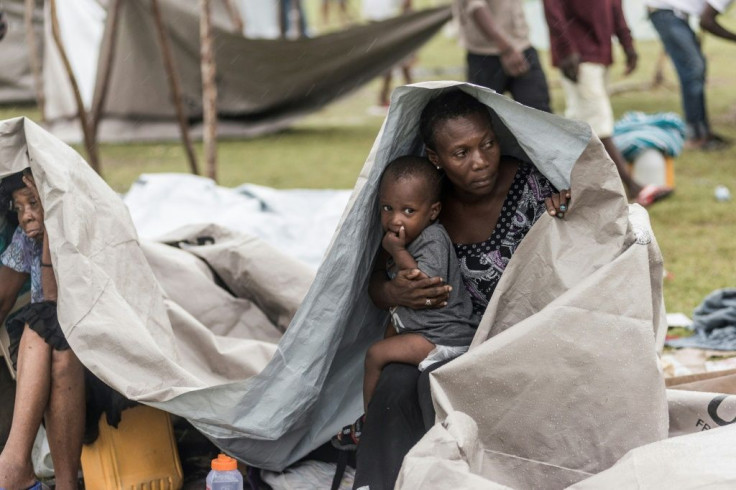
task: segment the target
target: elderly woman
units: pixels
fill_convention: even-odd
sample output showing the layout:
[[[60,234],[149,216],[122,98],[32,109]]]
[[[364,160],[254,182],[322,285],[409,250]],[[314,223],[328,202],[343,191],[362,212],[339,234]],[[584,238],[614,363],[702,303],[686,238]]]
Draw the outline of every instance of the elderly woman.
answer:
[[[421,115],[420,129],[430,161],[446,173],[447,185],[439,220],[446,228],[454,245],[460,264],[462,277],[477,312],[483,313],[510,258],[530,228],[544,212],[562,219],[567,209],[569,191],[558,192],[532,165],[501,154],[488,108],[473,97],[457,89],[449,89],[428,102]],[[434,423],[434,413],[429,388],[428,373],[442,364],[437,364],[422,373],[412,366],[393,363],[385,367],[366,415],[358,448],[355,487],[369,486],[371,490],[393,488],[404,456]],[[451,291],[437,278],[424,277],[418,270],[404,271],[394,280],[389,281],[379,264],[372,277],[370,294],[375,305],[386,309],[398,305],[419,309],[442,307]]]
[[[29,276],[31,280],[31,303],[14,314],[7,322],[11,343],[11,355],[17,368],[17,383],[14,416],[8,439],[0,458],[0,489],[41,488],[40,483],[36,481],[31,464],[31,449],[41,422],[44,416],[54,463],[57,489],[76,489],[85,420],[85,376],[83,367],[66,341],[57,320],[56,309],[57,288],[49,250],[48,236],[45,232],[43,208],[30,171],[3,178],[2,187],[3,203],[10,202],[19,224],[10,244],[3,254],[0,270],[0,321],[4,320],[15,302],[18,293]]]

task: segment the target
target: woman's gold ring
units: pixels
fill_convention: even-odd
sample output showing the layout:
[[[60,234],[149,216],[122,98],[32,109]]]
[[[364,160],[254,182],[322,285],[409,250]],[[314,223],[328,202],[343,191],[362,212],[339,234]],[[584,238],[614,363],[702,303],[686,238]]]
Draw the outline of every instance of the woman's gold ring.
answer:
[[[431,306],[432,304],[432,303],[431,299],[427,298],[425,302],[426,307],[427,306]]]

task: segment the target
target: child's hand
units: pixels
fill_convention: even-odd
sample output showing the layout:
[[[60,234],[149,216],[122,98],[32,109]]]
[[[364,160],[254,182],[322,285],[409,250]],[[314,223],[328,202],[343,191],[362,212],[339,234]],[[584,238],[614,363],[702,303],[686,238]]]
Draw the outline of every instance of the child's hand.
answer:
[[[557,193],[552,195],[552,196],[545,199],[545,204],[548,212],[552,217],[563,218],[568,209],[568,205],[571,198],[571,194],[569,189],[564,189]]]
[[[387,231],[382,241],[382,245],[385,250],[393,257],[395,257],[395,254],[404,250],[405,250],[406,242],[405,228],[402,226],[399,230],[398,234],[391,231]]]

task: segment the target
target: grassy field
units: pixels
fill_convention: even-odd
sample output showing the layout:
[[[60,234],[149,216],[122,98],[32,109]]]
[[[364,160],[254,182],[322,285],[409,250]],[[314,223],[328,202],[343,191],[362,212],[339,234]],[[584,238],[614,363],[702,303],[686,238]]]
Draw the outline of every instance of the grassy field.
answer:
[[[676,194],[649,209],[656,236],[663,253],[668,277],[665,281],[665,300],[668,311],[681,311],[689,314],[712,289],[736,286],[736,202],[718,203],[713,196],[714,187],[721,183],[736,193],[736,148],[714,153],[686,152],[676,160]],[[377,100],[378,84],[377,80],[357,92],[304,119],[287,131],[251,140],[221,142],[219,146],[219,180],[222,185],[233,186],[249,182],[280,188],[351,188],[380,128],[383,118],[368,114],[367,110]],[[634,89],[615,95],[612,99],[617,119],[630,109],[648,112],[680,111],[677,79],[668,62],[664,84],[656,88],[644,88],[652,79],[655,63],[661,50],[658,42],[639,42],[640,68],[629,78],[622,80],[623,66],[619,63],[611,69],[613,87],[630,86]],[[181,145],[174,143],[148,144],[103,145],[101,149],[104,178],[116,190],[124,193],[141,173],[188,171]],[[707,37],[705,47],[709,62],[708,102],[712,120],[717,131],[736,140],[736,93],[732,82],[736,77],[736,45]],[[444,79],[463,79],[464,54],[455,41],[444,32],[439,34],[419,52],[415,71],[419,80]],[[562,113],[564,105],[557,72],[546,65],[552,89],[553,105],[556,112]],[[23,114],[38,121],[38,111],[33,107],[0,107],[0,119]],[[726,19],[732,26],[736,23],[732,16]],[[548,60],[547,53],[540,53],[543,59]]]

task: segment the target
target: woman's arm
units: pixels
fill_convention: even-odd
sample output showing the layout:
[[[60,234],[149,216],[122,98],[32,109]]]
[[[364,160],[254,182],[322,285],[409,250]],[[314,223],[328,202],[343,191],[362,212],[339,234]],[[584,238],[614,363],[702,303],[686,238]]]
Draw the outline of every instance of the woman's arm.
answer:
[[[57,285],[51,260],[48,235],[44,225],[43,239],[43,243],[41,259],[41,281],[44,300],[56,302],[57,300]]]
[[[445,306],[451,287],[443,283],[442,278],[438,277],[429,278],[418,269],[410,269],[400,270],[394,280],[389,280],[386,272],[385,265],[388,254],[382,250],[378,253],[369,286],[369,294],[373,302],[378,308],[387,309],[396,306],[402,306],[414,309],[436,308]]]
[[[9,267],[0,265],[0,325],[3,322],[15,303],[17,296],[28,277],[28,274],[14,270]]]

